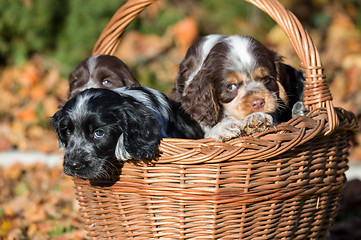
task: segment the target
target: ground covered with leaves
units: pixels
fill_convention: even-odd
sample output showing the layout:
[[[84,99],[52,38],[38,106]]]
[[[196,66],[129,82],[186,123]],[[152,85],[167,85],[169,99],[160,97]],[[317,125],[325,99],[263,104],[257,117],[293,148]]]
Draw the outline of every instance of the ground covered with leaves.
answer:
[[[64,239],[82,239],[86,237],[78,210],[78,206],[75,199],[73,183],[70,178],[65,176],[61,166],[55,167],[49,167],[41,163],[26,165],[19,163],[6,168],[0,168],[0,239],[56,239],[60,240]]]

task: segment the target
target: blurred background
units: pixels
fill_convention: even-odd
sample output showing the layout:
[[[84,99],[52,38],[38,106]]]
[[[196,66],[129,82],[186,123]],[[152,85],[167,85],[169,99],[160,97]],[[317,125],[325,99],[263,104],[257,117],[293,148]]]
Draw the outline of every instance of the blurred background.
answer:
[[[16,152],[21,154],[13,160],[2,159],[0,170],[0,239],[83,239],[85,235],[78,212],[71,180],[62,173],[61,162],[61,154],[58,150],[57,139],[49,124],[49,119],[57,110],[59,104],[66,100],[68,85],[68,75],[82,60],[91,55],[91,51],[101,32],[115,12],[125,1],[119,0],[0,0],[0,153]],[[200,36],[215,33],[228,35],[241,34],[253,36],[285,57],[286,63],[298,68],[300,62],[286,36],[278,26],[265,14],[252,5],[239,0],[160,0],[148,8],[129,25],[115,54],[125,62],[142,85],[154,88],[168,94],[181,61],[189,45]],[[309,32],[320,53],[335,105],[351,111],[361,118],[361,4],[359,0],[280,0],[280,2],[294,13]],[[349,208],[350,203],[342,210],[334,227],[333,239],[361,239],[361,196],[360,189],[356,199],[353,194],[361,187],[358,180],[348,184],[349,198],[343,201],[352,201],[354,208]],[[46,164],[40,158],[31,164],[24,164],[25,158],[34,152],[58,157],[50,164]],[[354,143],[350,156],[350,162],[356,165],[361,163],[361,147]],[[360,143],[361,134],[356,137]]]

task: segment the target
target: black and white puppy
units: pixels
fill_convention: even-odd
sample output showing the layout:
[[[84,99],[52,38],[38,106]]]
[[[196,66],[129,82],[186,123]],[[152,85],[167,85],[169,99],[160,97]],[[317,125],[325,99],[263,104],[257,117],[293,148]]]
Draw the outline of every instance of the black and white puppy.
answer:
[[[203,138],[203,133],[199,125],[188,117],[181,109],[179,104],[174,104],[163,94],[150,88],[133,86],[120,88],[114,90],[104,89],[88,89],[78,94],[70,100],[52,117],[51,122],[57,133],[60,147],[65,149],[63,166],[65,174],[86,179],[93,179],[102,175],[107,164],[115,160],[126,161],[132,159],[138,160],[149,159],[156,157],[161,139],[165,137],[188,138]]]
[[[125,63],[118,58],[114,56],[108,55],[96,55],[87,58],[78,65],[76,69],[69,74],[69,82],[68,99],[73,97],[80,92],[86,89],[93,88],[102,88],[113,89],[125,86],[140,86],[139,82],[134,78],[130,70]]]
[[[275,124],[289,120],[292,116],[292,107],[302,97],[303,81],[303,75],[295,69],[283,63],[282,57],[253,38],[248,36],[235,35],[235,36],[217,38],[213,47],[199,55],[200,51],[194,51],[194,48],[201,49],[206,47],[198,44],[207,43],[207,37],[191,46],[185,58],[181,63],[173,91],[169,96],[181,102],[182,106],[187,113],[200,124],[205,132],[205,137],[209,137],[219,141],[225,141],[243,134],[250,134],[267,130]],[[187,62],[194,62],[193,58],[205,60],[199,61],[202,65],[195,67]]]

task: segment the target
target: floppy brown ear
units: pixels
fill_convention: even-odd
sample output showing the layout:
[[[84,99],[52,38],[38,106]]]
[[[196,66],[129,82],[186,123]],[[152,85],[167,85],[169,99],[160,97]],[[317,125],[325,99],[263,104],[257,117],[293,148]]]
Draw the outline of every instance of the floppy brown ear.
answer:
[[[220,113],[220,109],[219,104],[216,98],[214,86],[212,82],[208,76],[205,69],[202,69],[194,78],[185,88],[181,101],[185,112],[189,114],[194,120],[198,121],[201,125],[214,126],[218,121]]]

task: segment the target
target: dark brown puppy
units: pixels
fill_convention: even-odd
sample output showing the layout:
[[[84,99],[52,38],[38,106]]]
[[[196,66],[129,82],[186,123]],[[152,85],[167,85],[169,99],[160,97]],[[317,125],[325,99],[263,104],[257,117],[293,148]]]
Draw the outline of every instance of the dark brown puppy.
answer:
[[[100,88],[113,89],[125,86],[140,86],[139,82],[134,78],[129,68],[118,58],[114,56],[108,55],[96,55],[88,58],[81,62],[74,71],[69,74],[69,82],[68,99],[73,97],[80,92],[86,89],[93,88]]]

